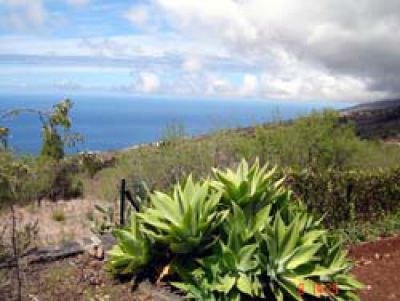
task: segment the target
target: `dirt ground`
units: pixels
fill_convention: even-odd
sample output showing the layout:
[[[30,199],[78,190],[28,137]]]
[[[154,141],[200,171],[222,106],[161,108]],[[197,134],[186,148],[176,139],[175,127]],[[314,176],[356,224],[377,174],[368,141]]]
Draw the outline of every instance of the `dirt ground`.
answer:
[[[150,285],[141,285],[138,289],[134,289],[132,281],[127,282],[114,280],[104,271],[103,262],[92,259],[85,254],[77,257],[65,259],[57,262],[27,266],[23,274],[23,291],[25,296],[24,300],[43,301],[63,300],[68,301],[78,300],[97,301],[118,300],[122,301],[135,300],[174,300],[172,299],[158,299],[153,297],[158,289]],[[362,301],[396,301],[400,300],[400,235],[374,242],[353,246],[349,248],[350,255],[356,262],[353,272],[357,277],[361,281],[366,285],[366,289],[359,293]],[[0,300],[12,300],[10,293],[14,284],[10,281],[12,275],[4,275],[4,270],[2,276],[0,272]]]
[[[396,301],[400,300],[400,236],[384,239],[378,241],[351,247],[350,250],[350,255],[356,262],[353,272],[361,282],[362,282],[367,286],[365,290],[360,293],[361,299],[364,301],[387,301],[391,300]]]
[[[90,236],[91,234],[90,228],[91,222],[98,214],[95,209],[95,204],[103,205],[105,203],[96,200],[88,199],[77,199],[75,200],[54,202],[52,201],[43,201],[40,205],[35,202],[23,207],[16,207],[16,212],[17,224],[19,228],[38,221],[38,229],[36,238],[38,245],[50,245],[57,244],[63,241],[73,240],[79,238]],[[10,219],[11,215],[9,211],[0,213],[0,230],[5,224],[10,228],[11,223]]]

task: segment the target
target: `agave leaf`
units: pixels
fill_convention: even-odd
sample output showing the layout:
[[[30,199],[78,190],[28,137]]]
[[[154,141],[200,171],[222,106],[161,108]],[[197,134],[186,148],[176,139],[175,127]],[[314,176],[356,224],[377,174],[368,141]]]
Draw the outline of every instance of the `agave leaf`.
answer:
[[[315,256],[315,255],[321,247],[323,245],[319,244],[315,244],[313,245],[304,245],[297,248],[288,258],[286,268],[291,270],[295,269],[299,266],[308,262],[312,261]]]
[[[246,272],[255,268],[256,268],[257,264],[253,259],[253,257],[257,249],[257,245],[253,244],[252,245],[248,245],[241,248],[238,254],[238,256],[239,260],[237,268],[239,271]]]
[[[217,291],[227,294],[231,291],[234,286],[236,282],[236,278],[231,276],[226,275],[225,277],[219,279],[219,282],[211,286],[211,287]]]
[[[265,229],[266,226],[269,222],[270,218],[270,214],[272,206],[270,205],[266,206],[265,206],[260,210],[256,213],[255,221],[254,230],[261,232]]]
[[[242,273],[237,280],[237,282],[236,284],[238,289],[242,292],[248,295],[253,296],[252,283],[251,279],[244,274]]]

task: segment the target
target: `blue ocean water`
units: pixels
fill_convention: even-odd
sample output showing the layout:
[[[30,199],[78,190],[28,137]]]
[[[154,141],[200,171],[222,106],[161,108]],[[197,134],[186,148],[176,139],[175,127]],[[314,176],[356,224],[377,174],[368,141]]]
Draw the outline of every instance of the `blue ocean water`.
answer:
[[[82,134],[85,138],[85,143],[67,151],[71,153],[86,150],[98,151],[113,150],[127,147],[137,144],[153,142],[161,138],[167,124],[176,123],[184,125],[186,133],[190,135],[204,134],[218,129],[248,126],[278,119],[285,120],[308,114],[313,110],[320,110],[327,107],[336,109],[345,107],[350,104],[340,103],[295,102],[257,100],[197,99],[149,98],[122,95],[100,96],[90,95],[69,95],[74,103],[72,114],[73,126],[72,131]],[[23,114],[17,117],[7,120],[0,120],[0,124],[7,126],[11,131],[10,144],[18,153],[27,153],[36,154],[40,151],[41,135],[41,124],[36,115]],[[52,105],[64,97],[54,94],[4,94],[0,95],[0,112],[15,108],[33,108],[46,110],[51,109]]]

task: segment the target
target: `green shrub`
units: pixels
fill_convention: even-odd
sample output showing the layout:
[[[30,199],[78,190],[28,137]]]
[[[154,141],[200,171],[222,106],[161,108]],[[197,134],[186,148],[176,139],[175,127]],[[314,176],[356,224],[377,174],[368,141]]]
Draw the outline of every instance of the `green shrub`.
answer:
[[[400,210],[400,169],[395,169],[364,171],[341,171],[330,169],[323,171],[318,171],[309,169],[298,172],[291,171],[287,172],[287,183],[299,198],[303,199],[309,210],[318,214],[325,214],[325,224],[331,227],[337,227],[346,222],[352,222],[356,220],[368,220],[372,221],[378,217],[387,214]]]
[[[237,170],[214,171],[216,177],[211,186],[208,181],[195,184],[190,176],[184,186],[176,185],[172,195],[157,192],[151,196],[149,207],[142,208],[142,212],[137,214],[138,220],[134,219],[136,230],[140,227],[143,236],[139,239],[136,234],[125,233],[132,249],[129,256],[123,250],[128,243],[119,238],[120,232],[115,233],[119,242],[115,249],[119,263],[114,262],[112,252],[108,264],[113,268],[131,274],[152,265],[146,265],[148,258],[143,259],[143,253],[147,249],[139,243],[151,241],[153,245],[152,252],[155,262],[167,262],[173,276],[177,281],[171,283],[184,292],[188,299],[209,301],[226,300],[247,300],[264,299],[281,301],[294,300],[313,300],[322,296],[335,300],[359,300],[354,291],[363,287],[349,273],[352,265],[338,239],[322,227],[321,222],[305,211],[301,203],[293,199],[291,193],[282,186],[283,180],[274,181],[278,176],[273,169],[259,168],[257,161],[251,168],[243,160]],[[161,252],[155,256],[155,248],[167,248],[170,252]]]

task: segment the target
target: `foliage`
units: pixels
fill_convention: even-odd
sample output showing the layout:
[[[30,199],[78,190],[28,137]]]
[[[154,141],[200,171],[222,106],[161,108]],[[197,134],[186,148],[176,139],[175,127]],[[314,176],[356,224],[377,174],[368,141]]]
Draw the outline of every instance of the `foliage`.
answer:
[[[129,227],[124,229],[114,229],[113,234],[118,243],[108,253],[109,258],[108,260],[107,269],[113,274],[120,275],[129,274],[147,264],[150,259],[150,241],[143,233],[143,226],[139,223],[135,214],[132,214]]]
[[[235,171],[229,169],[225,172],[214,170],[215,179],[195,183],[190,175],[183,187],[178,184],[170,195],[158,192],[151,195],[149,205],[138,215],[137,227],[142,227],[142,236],[140,241],[151,241],[159,248],[167,247],[169,252],[159,253],[155,259],[162,262],[169,261],[172,276],[178,280],[171,283],[184,292],[188,299],[211,301],[264,299],[281,301],[286,300],[313,300],[322,296],[328,297],[332,300],[359,300],[354,291],[363,287],[349,274],[351,263],[339,240],[324,229],[321,223],[322,219],[317,220],[304,210],[304,206],[293,198],[291,193],[282,186],[283,181],[276,173],[276,169],[260,168],[257,161],[250,168],[245,160]],[[133,257],[123,263],[124,272],[133,273],[137,271],[136,259],[143,263],[141,258]],[[137,240],[136,236],[131,235],[131,240]],[[120,240],[117,248],[123,248]],[[115,265],[110,258],[109,265]]]
[[[325,224],[331,227],[337,227],[344,222],[353,222],[359,220],[368,220],[373,221],[379,216],[398,211],[400,208],[400,169],[396,168],[385,170],[355,171],[341,171],[330,169],[323,171],[318,171],[309,169],[298,172],[292,171],[287,171],[287,183],[299,198],[303,199],[309,210],[318,214],[326,214]]]
[[[288,225],[279,214],[275,217],[274,223],[268,226],[260,245],[260,255],[261,265],[269,278],[271,290],[278,300],[286,300],[287,295],[298,301],[300,286],[303,293],[318,298],[322,295],[339,300],[359,300],[352,294],[356,289],[363,288],[360,284],[347,274],[351,267],[351,262],[346,258],[346,254],[342,249],[340,243],[328,236],[326,231],[319,227],[319,223],[303,213],[297,213]],[[316,287],[324,287],[323,292],[318,291]],[[334,244],[330,244],[333,240]]]
[[[54,105],[52,111],[45,111],[34,109],[21,108],[12,110],[0,116],[3,118],[16,116],[25,113],[37,114],[42,124],[42,138],[43,140],[41,152],[41,156],[48,157],[55,160],[59,160],[64,158],[64,149],[65,145],[70,146],[75,146],[75,144],[83,141],[83,137],[78,134],[74,134],[69,132],[72,125],[70,114],[73,104],[71,100],[65,99]],[[61,128],[63,130],[63,134],[58,133]],[[6,137],[3,132],[2,137]],[[4,132],[4,128],[0,129]],[[6,133],[8,136],[8,131]]]
[[[219,131],[210,135],[193,139],[181,139],[178,143],[161,146],[146,146],[118,154],[115,166],[99,171],[94,181],[85,181],[85,189],[100,199],[110,199],[118,194],[117,187],[121,178],[131,179],[138,178],[145,181],[151,190],[155,189],[167,191],[177,182],[192,174],[196,178],[206,178],[213,175],[211,171],[212,167],[223,169],[235,166],[243,157],[252,162],[258,156],[262,165],[268,160],[273,165],[280,165],[284,170],[278,173],[280,177],[287,176],[286,184],[290,184],[296,195],[305,201],[311,211],[321,215],[329,212],[324,223],[330,227],[335,227],[343,221],[349,219],[350,208],[345,197],[345,191],[351,179],[347,174],[352,174],[354,178],[359,177],[357,189],[353,189],[352,196],[358,200],[353,212],[355,220],[365,219],[374,220],[377,214],[390,212],[397,207],[399,195],[395,193],[398,179],[392,169],[399,168],[400,156],[399,147],[375,141],[367,141],[359,139],[351,125],[342,123],[336,113],[329,111],[313,114],[288,123],[278,123],[240,130]],[[323,178],[321,186],[319,180],[315,179],[315,183],[310,185],[314,178]],[[340,208],[348,207],[345,212]],[[367,178],[364,174],[371,174]],[[307,193],[315,197],[310,198]],[[370,208],[366,213],[365,208]]]
[[[344,222],[340,225],[338,227],[335,231],[342,239],[346,245],[356,244],[368,241],[371,241],[379,239],[383,237],[387,237],[395,235],[400,232],[400,210],[392,213],[388,213],[381,217],[378,217],[373,220],[369,221],[354,221],[350,222],[348,221]]]
[[[87,152],[80,154],[80,160],[84,170],[88,173],[89,177],[92,178],[104,167],[104,163],[103,162],[96,153],[90,152]]]
[[[34,109],[17,109],[3,113],[0,118],[5,118],[15,116],[24,113],[30,113],[37,114],[42,122],[43,132],[43,142],[41,156],[37,157],[29,156],[17,156],[11,149],[7,149],[7,139],[9,132],[8,128],[0,127],[0,166],[0,197],[2,201],[0,207],[3,207],[11,202],[20,202],[36,200],[40,200],[44,198],[49,198],[54,200],[75,198],[81,196],[83,192],[83,187],[81,182],[76,175],[80,169],[76,161],[70,158],[64,158],[64,147],[66,142],[77,141],[77,136],[69,133],[71,122],[69,115],[72,106],[72,102],[67,99],[55,105],[52,111],[48,112]],[[64,131],[63,136],[59,132],[61,127]]]
[[[80,168],[71,160],[64,159],[58,162],[48,157],[32,157],[28,156],[22,157],[16,157],[12,152],[0,152],[0,197],[1,199],[0,208],[5,206],[11,202],[17,202],[21,203],[36,200],[40,200],[45,198],[55,200],[76,198],[82,195],[83,191],[82,183],[76,174]]]
[[[222,222],[225,217],[227,212],[218,212],[218,205],[221,197],[219,192],[210,192],[210,185],[207,180],[202,183],[194,183],[191,176],[189,176],[184,186],[178,185],[175,186],[172,195],[156,192],[150,196],[151,207],[146,208],[143,213],[138,213],[138,216],[145,226],[144,230],[148,236],[159,242],[166,244],[173,253],[187,253],[192,252],[208,242],[212,241],[211,235],[215,229]]]
[[[0,127],[0,151],[3,150],[7,150],[8,146],[8,143],[9,129],[4,127]]]
[[[68,130],[71,126],[71,122],[69,116],[70,109],[72,108],[72,102],[68,99],[67,99],[59,103],[54,106],[53,111],[45,115],[41,114],[42,125],[43,129],[43,142],[41,151],[41,155],[52,158],[58,160],[64,158],[64,142],[57,129],[61,126],[64,130]]]
[[[217,169],[213,169],[214,175],[217,180],[212,183],[216,189],[223,191],[223,201],[230,203],[232,200],[240,206],[244,206],[250,203],[253,203],[257,200],[270,199],[270,188],[275,188],[272,184],[273,179],[272,176],[276,171],[273,169],[267,173],[265,172],[269,165],[266,165],[260,170],[258,160],[250,169],[245,159],[239,165],[236,172],[229,169],[225,172],[223,172]],[[277,188],[281,182],[276,183]]]
[[[24,190],[24,181],[28,176],[30,172],[29,166],[25,164],[21,161],[15,160],[12,153],[6,152],[0,152],[0,196],[2,203],[0,203],[1,207],[5,205],[9,202],[17,201],[21,197]]]
[[[162,137],[161,142],[162,140],[162,146],[164,146],[174,144],[183,138],[184,138],[186,134],[184,125],[181,123],[173,122],[169,122],[171,123],[168,123],[163,131]]]

